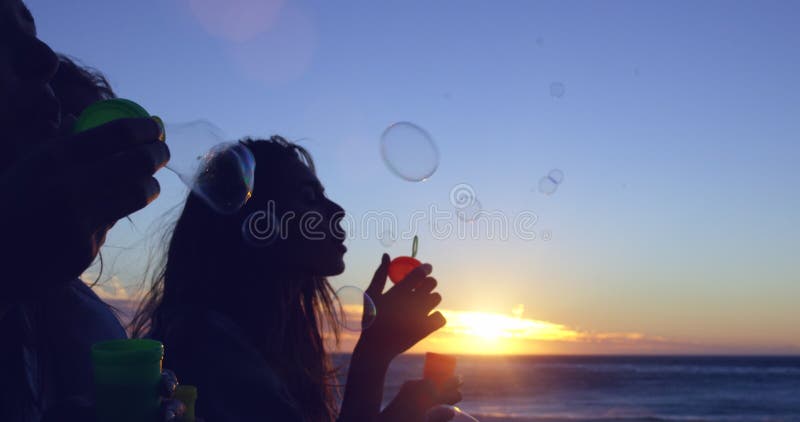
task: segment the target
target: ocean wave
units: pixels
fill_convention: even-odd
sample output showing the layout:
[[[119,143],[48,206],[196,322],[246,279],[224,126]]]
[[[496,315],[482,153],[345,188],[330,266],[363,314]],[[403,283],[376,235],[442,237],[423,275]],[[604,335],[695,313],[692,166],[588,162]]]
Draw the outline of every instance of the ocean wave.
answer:
[[[605,364],[587,363],[583,364],[569,363],[547,363],[545,364],[533,364],[530,369],[550,369],[581,370],[591,372],[622,373],[626,372],[633,373],[653,374],[653,373],[676,374],[728,375],[800,375],[800,367],[794,366],[745,366],[685,365],[619,364]]]

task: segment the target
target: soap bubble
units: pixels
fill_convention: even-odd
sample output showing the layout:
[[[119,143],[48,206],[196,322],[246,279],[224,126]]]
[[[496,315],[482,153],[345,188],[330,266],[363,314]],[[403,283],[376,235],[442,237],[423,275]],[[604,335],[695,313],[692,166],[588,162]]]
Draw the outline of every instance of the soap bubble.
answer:
[[[546,176],[542,177],[539,181],[538,188],[540,193],[547,195],[551,195],[555,193],[560,185],[564,179],[564,172],[558,169],[553,169]]]
[[[471,185],[464,183],[459,183],[452,188],[450,192],[450,203],[455,207],[457,217],[463,221],[469,222],[477,219],[482,209],[482,205],[477,197],[473,187]]]
[[[479,422],[479,421],[456,406],[444,405],[438,405],[429,410],[426,415],[426,422],[450,421],[455,422]]]
[[[483,210],[481,203],[476,197],[470,204],[464,207],[456,209],[456,214],[459,219],[465,222],[472,222],[478,219],[481,215]]]
[[[166,140],[171,150],[171,158],[167,167],[178,175],[181,180],[197,195],[201,198],[215,211],[226,214],[235,213],[245,204],[252,194],[254,178],[255,160],[250,149],[237,142],[224,142],[225,135],[219,128],[204,119],[185,123],[169,124],[165,126]]]
[[[547,177],[557,184],[561,184],[562,183],[564,179],[564,172],[558,169],[554,169],[549,172]]]
[[[554,82],[550,84],[550,86],[549,90],[552,97],[560,99],[561,98],[565,95],[565,85],[561,82]]]
[[[348,330],[358,332],[370,327],[375,320],[377,312],[376,307],[372,299],[360,288],[353,286],[344,286],[336,291],[336,295],[339,305],[336,310],[336,318],[340,326]]]
[[[379,240],[382,246],[388,248],[394,245],[397,239],[397,237],[392,229],[388,229],[383,231],[379,235]]]
[[[547,195],[551,195],[556,192],[559,185],[547,176],[545,176],[540,179],[538,187],[540,193]]]
[[[381,137],[381,153],[386,166],[396,175],[405,180],[415,182],[423,181],[431,177],[438,167],[439,163],[439,152],[432,138],[425,130],[410,122],[399,122],[391,125],[384,131]]]
[[[275,214],[274,206],[264,209],[255,211],[248,216],[243,222],[242,227],[242,236],[244,241],[248,244],[255,247],[265,247],[273,244],[281,237],[281,229],[280,222]]]

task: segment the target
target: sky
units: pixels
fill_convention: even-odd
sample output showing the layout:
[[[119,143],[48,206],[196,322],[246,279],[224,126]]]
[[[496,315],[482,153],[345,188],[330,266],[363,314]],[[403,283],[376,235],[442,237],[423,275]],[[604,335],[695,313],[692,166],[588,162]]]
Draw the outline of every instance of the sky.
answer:
[[[789,1],[615,2],[443,1],[142,0],[135,2],[29,0],[42,39],[55,48],[105,72],[119,95],[135,100],[169,123],[208,119],[232,137],[282,135],[310,149],[329,196],[345,208],[352,223],[346,272],[331,282],[365,288],[384,250],[395,256],[411,253],[410,234],[420,236],[419,258],[433,264],[449,326],[413,349],[467,353],[800,353],[800,279],[796,264],[799,214],[800,104],[800,3]],[[109,236],[101,294],[114,301],[133,298],[158,231],[185,193],[177,178],[165,169],[159,175],[164,193],[153,205],[117,225]],[[412,122],[429,133],[440,155],[436,172],[422,183],[407,182],[389,171],[380,154],[381,133],[398,120]],[[484,211],[507,218],[510,235],[443,236],[432,233],[430,221],[413,226],[411,217],[434,209],[452,211],[451,195],[457,188],[475,195]],[[382,211],[395,216],[404,237],[387,248],[359,221]],[[563,171],[564,179],[552,196],[538,192],[539,180],[554,168]],[[399,165],[430,158],[424,148],[398,158]],[[522,237],[513,227],[521,215],[536,215]],[[85,276],[95,277],[99,268],[94,265]]]

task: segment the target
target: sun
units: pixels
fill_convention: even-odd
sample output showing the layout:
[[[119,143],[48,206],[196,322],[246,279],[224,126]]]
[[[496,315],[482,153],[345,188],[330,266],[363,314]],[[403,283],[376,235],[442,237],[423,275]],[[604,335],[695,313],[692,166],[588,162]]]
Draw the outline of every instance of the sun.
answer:
[[[462,313],[457,324],[463,327],[462,334],[481,338],[485,340],[496,341],[502,338],[508,338],[512,337],[510,330],[511,326],[507,320],[509,318],[503,315],[480,312],[472,312],[470,313]]]
[[[425,343],[425,347],[445,353],[468,354],[528,354],[538,352],[537,344],[548,341],[573,341],[581,338],[582,334],[562,325],[522,317],[525,308],[517,306],[508,314],[479,311],[441,310],[447,321],[447,325],[440,331],[431,336]]]

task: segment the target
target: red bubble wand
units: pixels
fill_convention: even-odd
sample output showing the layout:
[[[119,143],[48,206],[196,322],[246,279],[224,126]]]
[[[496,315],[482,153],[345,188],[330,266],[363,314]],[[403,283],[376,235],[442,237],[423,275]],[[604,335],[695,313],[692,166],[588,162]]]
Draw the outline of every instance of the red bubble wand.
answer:
[[[417,254],[418,246],[418,236],[415,235],[413,239],[411,256],[403,256],[397,257],[391,261],[388,273],[390,279],[393,283],[397,283],[401,281],[412,271],[422,263],[415,258]]]

